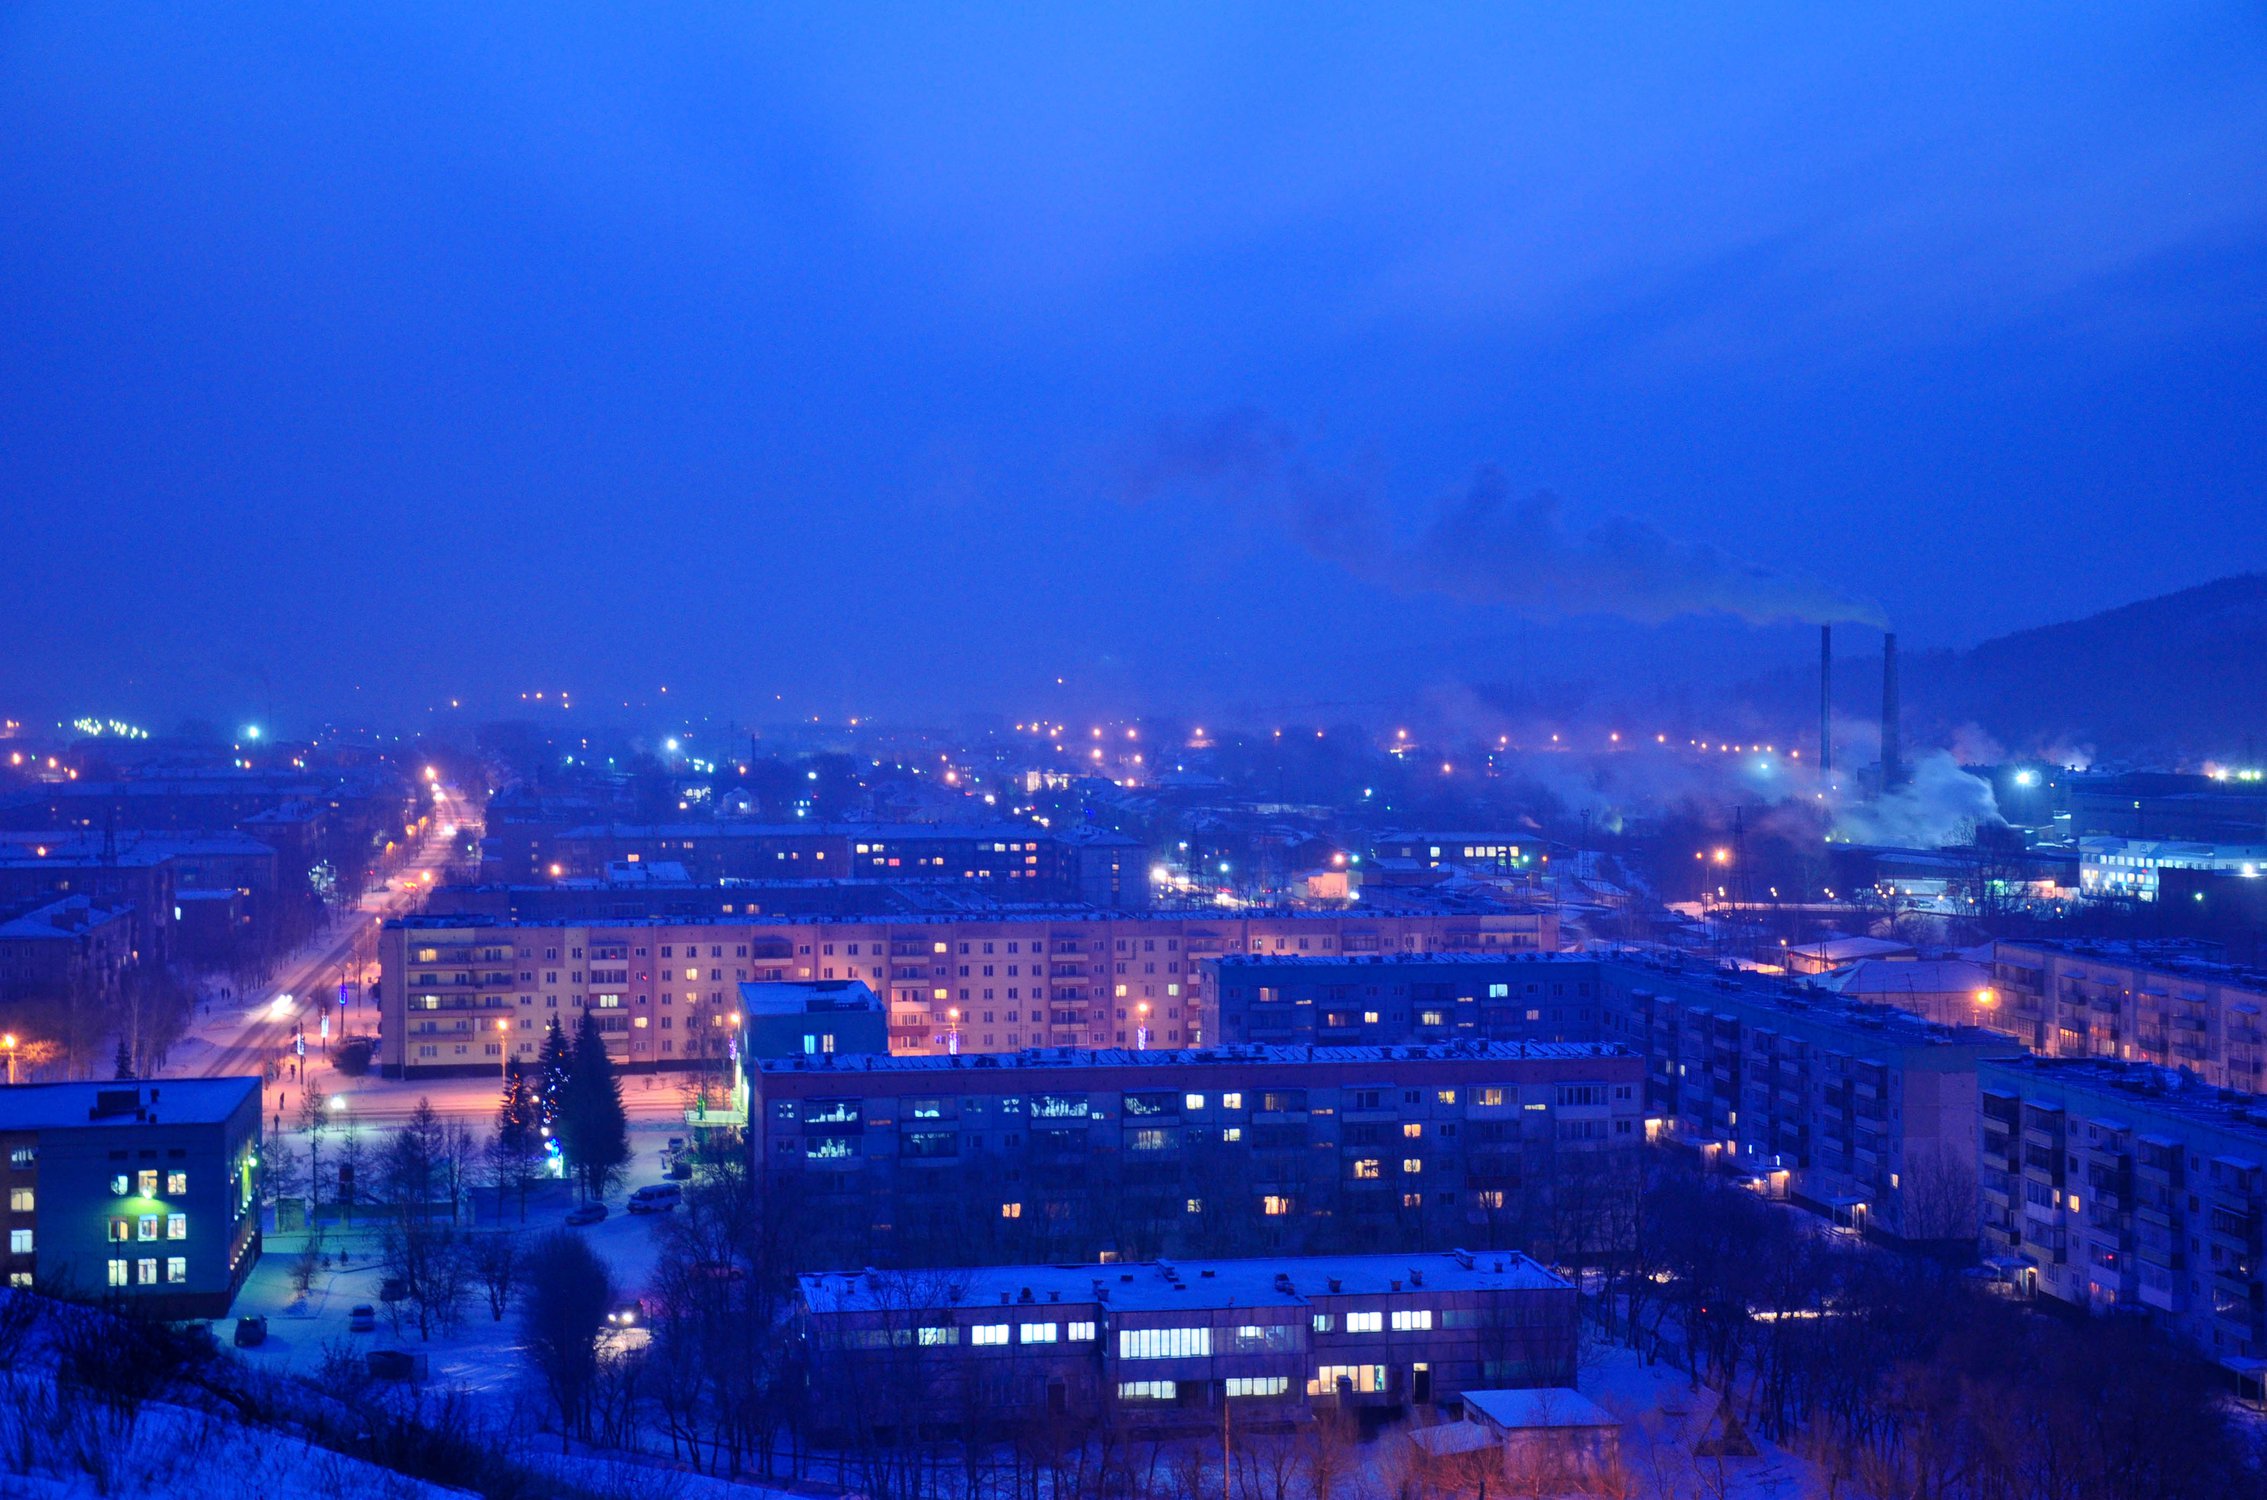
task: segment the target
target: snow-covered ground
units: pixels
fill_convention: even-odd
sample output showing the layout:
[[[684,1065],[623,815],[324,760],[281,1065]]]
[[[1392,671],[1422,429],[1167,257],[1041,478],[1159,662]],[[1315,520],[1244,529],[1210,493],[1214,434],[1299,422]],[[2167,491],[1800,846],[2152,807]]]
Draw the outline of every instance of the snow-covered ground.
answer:
[[[384,1277],[376,1231],[366,1219],[352,1226],[326,1220],[323,1241],[330,1264],[317,1273],[303,1298],[293,1284],[293,1268],[306,1241],[303,1233],[268,1234],[263,1255],[238,1297],[231,1316],[264,1315],[270,1319],[267,1343],[242,1352],[254,1365],[281,1372],[312,1374],[320,1368],[327,1348],[399,1348],[429,1355],[429,1382],[477,1391],[502,1391],[531,1379],[518,1347],[517,1309],[493,1319],[483,1289],[470,1287],[458,1328],[422,1340],[407,1317],[396,1328],[378,1294]],[[648,1289],[659,1254],[658,1232],[668,1215],[630,1215],[623,1204],[637,1186],[665,1180],[660,1155],[669,1138],[686,1132],[670,1119],[632,1119],[630,1130],[633,1157],[623,1188],[609,1200],[610,1215],[599,1224],[573,1229],[607,1262],[625,1299]],[[548,1181],[528,1193],[523,1220],[519,1197],[479,1189],[472,1194],[468,1227],[479,1232],[498,1230],[532,1237],[558,1227],[575,1200],[568,1184]],[[348,1330],[349,1311],[362,1302],[378,1310],[378,1331],[356,1335]],[[325,1154],[338,1150],[339,1134],[326,1135]],[[225,1342],[231,1324],[215,1325]],[[382,1131],[367,1132],[373,1150]],[[341,1249],[348,1256],[343,1268],[335,1263]]]

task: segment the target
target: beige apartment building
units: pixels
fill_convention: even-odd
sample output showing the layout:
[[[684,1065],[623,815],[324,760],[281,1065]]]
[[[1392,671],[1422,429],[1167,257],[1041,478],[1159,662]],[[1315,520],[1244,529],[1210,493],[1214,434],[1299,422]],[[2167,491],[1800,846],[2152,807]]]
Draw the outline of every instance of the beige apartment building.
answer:
[[[677,917],[595,922],[426,914],[390,922],[381,935],[382,1070],[389,1075],[500,1070],[507,1059],[533,1062],[553,1016],[570,1029],[593,1010],[618,1062],[632,1068],[681,1068],[726,1054],[741,982],[862,980],[887,1002],[892,1053],[996,1052],[1043,1046],[1166,1048],[1201,1045],[1214,1027],[1201,964],[1226,953],[1308,955],[1450,951],[1548,954],[1559,946],[1556,914],[1546,909],[1421,914],[1250,910],[1192,913],[1120,913],[1070,907],[886,917]]]

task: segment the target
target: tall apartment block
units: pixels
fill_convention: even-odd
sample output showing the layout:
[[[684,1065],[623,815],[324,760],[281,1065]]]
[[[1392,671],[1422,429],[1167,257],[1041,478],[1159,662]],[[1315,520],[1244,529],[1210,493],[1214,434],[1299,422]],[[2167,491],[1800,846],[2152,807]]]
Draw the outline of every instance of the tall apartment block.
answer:
[[[1647,1112],[1656,1136],[1686,1144],[1750,1177],[1760,1189],[1827,1211],[1842,1223],[1900,1237],[1965,1238],[1972,1234],[1976,1061],[2019,1049],[1990,1030],[1941,1026],[1891,1007],[1856,1003],[1800,982],[1695,970],[1619,956],[1564,955],[1240,956],[1208,962],[1226,1038],[1389,1045],[1463,1039],[1502,1044],[1538,1039],[1618,1042],[1646,1058]]]
[[[2040,1055],[2148,1063],[2190,1073],[2211,1086],[2267,1092],[2267,971],[2214,961],[2210,946],[2180,941],[2117,942],[2072,940],[1997,943],[1993,964],[1999,1026]]]
[[[925,1259],[1090,1261],[1099,1254],[1210,1254],[1482,1243],[1562,1246],[1583,1229],[1551,1224],[1554,1188],[1575,1176],[1574,1158],[1644,1140],[1641,1059],[1610,1044],[1455,1044],[1397,1047],[1230,1048],[1177,1051],[1047,1049],[1006,1055],[900,1057],[844,1055],[749,1057],[745,1082],[752,1167],[802,1221],[798,1228],[820,1263],[909,1264]]]
[[[506,1057],[532,1061],[552,1016],[571,1028],[584,1010],[595,1011],[618,1061],[633,1068],[683,1066],[722,1054],[739,982],[865,980],[888,1004],[890,1049],[907,1054],[996,1051],[1042,1046],[1195,1045],[1211,1038],[1201,961],[1230,952],[1292,955],[1463,950],[1549,953],[1559,942],[1555,913],[1530,908],[1447,914],[1265,911],[1124,914],[1069,907],[984,907],[903,917],[712,917],[595,921],[528,921],[434,913],[393,921],[381,933],[382,1068],[389,1075],[497,1070]]]
[[[2153,1067],[2100,1060],[2026,1057],[1984,1063],[1979,1070],[1982,1101],[1980,1168],[1987,1243],[2014,1265],[2014,1279],[2040,1293],[2087,1308],[2147,1308],[2193,1346],[2256,1382],[2267,1367],[2267,1280],[2262,1229],[2267,1222],[2267,1104],[2253,1096],[2217,1089]]]

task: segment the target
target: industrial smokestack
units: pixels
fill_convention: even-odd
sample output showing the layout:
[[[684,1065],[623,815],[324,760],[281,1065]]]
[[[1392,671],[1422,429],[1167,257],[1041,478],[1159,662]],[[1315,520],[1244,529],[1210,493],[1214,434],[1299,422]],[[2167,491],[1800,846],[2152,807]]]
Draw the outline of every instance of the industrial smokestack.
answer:
[[[1822,782],[1830,779],[1832,770],[1832,740],[1831,733],[1832,691],[1831,680],[1832,644],[1831,624],[1821,626],[1819,763]]]
[[[1883,650],[1882,714],[1881,731],[1881,785],[1884,793],[1900,785],[1904,779],[1901,757],[1900,704],[1896,637],[1894,632],[1885,632]]]

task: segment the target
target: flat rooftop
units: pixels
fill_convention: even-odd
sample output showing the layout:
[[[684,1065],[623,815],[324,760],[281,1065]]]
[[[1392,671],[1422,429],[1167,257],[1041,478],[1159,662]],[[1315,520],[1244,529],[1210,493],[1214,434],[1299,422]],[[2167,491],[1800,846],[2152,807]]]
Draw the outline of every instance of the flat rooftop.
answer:
[[[2222,951],[2214,945],[2186,939],[2138,939],[2047,938],[2004,941],[2000,948],[2050,953],[2092,961],[2136,967],[2185,978],[2267,992],[2267,969],[2234,964],[2212,955]]]
[[[1214,960],[1223,968],[1300,968],[1327,969],[1350,967],[1373,968],[1461,966],[1492,968],[1562,962],[1597,964],[1595,956],[1578,954],[1545,954],[1533,951],[1505,952],[1428,951],[1416,952],[1320,954],[1264,954],[1232,953],[1220,955]]]
[[[763,1074],[875,1072],[926,1074],[997,1070],[1057,1070],[1083,1068],[1144,1068],[1163,1069],[1229,1065],[1287,1067],[1419,1061],[1478,1062],[1560,1061],[1636,1056],[1622,1044],[1602,1042],[1495,1042],[1461,1040],[1450,1042],[1373,1045],[1276,1046],[1258,1044],[1196,1049],[1032,1048],[1009,1052],[915,1055],[856,1054],[812,1057],[751,1058],[751,1070]]]
[[[853,1011],[882,1011],[880,997],[862,980],[837,980],[833,981],[743,981],[738,986],[740,1003],[745,1013],[757,1016],[792,1016]]]
[[[964,1309],[972,1313],[1050,1305],[1106,1304],[1113,1310],[1148,1312],[1245,1307],[1302,1308],[1321,1297],[1406,1296],[1413,1292],[1483,1292],[1573,1290],[1568,1282],[1522,1254],[1508,1251],[1454,1252],[1170,1261],[815,1273],[798,1278],[807,1306],[819,1313]]]
[[[256,1076],[239,1077],[72,1082],[22,1085],[0,1089],[0,1130],[41,1130],[66,1128],[224,1122],[250,1099],[257,1114],[262,1081]],[[121,1106],[96,1118],[92,1114],[109,1099]]]
[[[1992,1061],[1985,1066],[2098,1097],[2111,1110],[2170,1117],[2242,1137],[2267,1160],[2267,1097],[2211,1087],[2150,1064],[2086,1058],[2054,1058],[2027,1055]],[[1991,1073],[1979,1073],[1979,1085],[1985,1094],[2008,1092]],[[2116,1115],[2096,1115],[2097,1120],[2113,1120]]]

